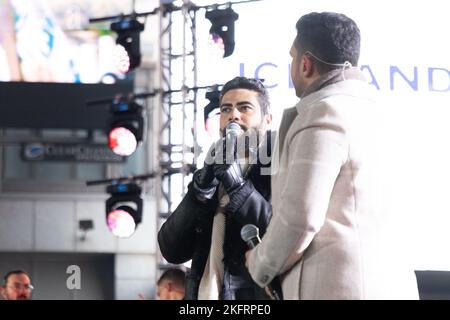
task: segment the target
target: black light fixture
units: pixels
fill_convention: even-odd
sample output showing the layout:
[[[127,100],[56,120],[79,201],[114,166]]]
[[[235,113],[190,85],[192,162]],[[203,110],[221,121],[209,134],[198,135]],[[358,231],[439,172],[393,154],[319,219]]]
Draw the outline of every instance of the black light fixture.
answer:
[[[143,108],[132,99],[115,99],[110,107],[111,116],[108,137],[108,145],[113,152],[121,156],[128,156],[134,153],[139,142],[142,141],[143,135],[144,120],[143,119],[142,112]]]
[[[81,232],[80,240],[83,241],[87,240],[86,239],[86,237],[87,231],[91,230],[94,228],[94,224],[93,220],[89,219],[85,219],[87,220],[79,220],[79,229]]]
[[[141,62],[140,39],[140,34],[144,29],[144,24],[140,22],[135,18],[124,18],[119,21],[115,22],[110,25],[111,30],[117,33],[116,43],[124,48],[128,56],[128,62],[120,67],[120,71],[126,73],[139,66]]]
[[[106,190],[112,196],[106,200],[106,219],[109,230],[116,236],[122,238],[128,238],[134,233],[138,225],[142,220],[142,215],[143,201],[140,196],[142,190],[140,186],[133,182],[127,183],[117,183],[108,186]]]
[[[238,19],[239,15],[230,8],[232,7],[228,7],[224,9],[220,9],[216,8],[205,12],[205,16],[211,23],[212,25],[209,32],[215,44],[223,49],[223,56],[224,58],[229,56],[233,53],[235,45],[234,32],[234,22]]]
[[[93,220],[89,219],[85,220],[79,220],[79,229],[83,231],[88,231],[94,228],[94,225]]]
[[[217,85],[214,85],[211,90],[206,92],[205,97],[205,98],[209,100],[209,103],[205,106],[204,111],[204,120],[205,126],[207,125],[207,121],[210,117],[211,113],[215,111],[217,109],[219,109],[220,97],[220,91]]]

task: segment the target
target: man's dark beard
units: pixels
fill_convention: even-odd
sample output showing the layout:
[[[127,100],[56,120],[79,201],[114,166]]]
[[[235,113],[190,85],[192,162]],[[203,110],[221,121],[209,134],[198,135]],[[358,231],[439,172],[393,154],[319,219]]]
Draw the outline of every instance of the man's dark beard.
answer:
[[[241,134],[238,138],[237,144],[239,155],[242,158],[245,152],[245,158],[249,158],[256,157],[257,152],[266,131],[258,128],[250,128]]]

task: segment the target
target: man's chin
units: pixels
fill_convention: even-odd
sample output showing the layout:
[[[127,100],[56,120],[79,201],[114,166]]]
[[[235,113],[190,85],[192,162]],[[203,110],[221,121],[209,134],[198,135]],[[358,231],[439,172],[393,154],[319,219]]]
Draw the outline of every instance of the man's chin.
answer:
[[[17,297],[17,300],[29,300],[29,297],[24,296],[21,296]]]

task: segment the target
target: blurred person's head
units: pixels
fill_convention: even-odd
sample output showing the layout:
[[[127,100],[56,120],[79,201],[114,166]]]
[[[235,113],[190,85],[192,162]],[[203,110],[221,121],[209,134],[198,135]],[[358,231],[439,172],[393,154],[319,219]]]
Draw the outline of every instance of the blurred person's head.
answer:
[[[4,283],[1,289],[1,294],[5,300],[31,300],[31,295],[33,288],[29,275],[25,272],[21,270],[15,270],[7,273],[4,277]]]
[[[182,300],[185,295],[185,272],[180,269],[173,268],[165,271],[160,277],[157,283],[157,297],[161,300]]]

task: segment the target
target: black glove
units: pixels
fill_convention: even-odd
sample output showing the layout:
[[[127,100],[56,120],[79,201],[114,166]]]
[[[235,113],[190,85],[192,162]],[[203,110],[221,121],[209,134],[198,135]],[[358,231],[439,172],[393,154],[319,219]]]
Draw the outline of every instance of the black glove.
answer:
[[[215,146],[213,145],[208,152],[203,168],[196,171],[193,176],[193,189],[195,190],[197,197],[201,200],[211,199],[215,192],[217,186],[220,182],[215,178],[214,171],[214,160],[213,158],[215,153],[214,150]]]
[[[237,162],[237,139],[236,135],[231,135],[220,139],[216,145],[216,159],[224,160],[221,162],[217,162],[213,167],[215,177],[221,182],[225,190],[229,196],[245,182],[243,176],[240,165]]]
[[[228,195],[231,195],[235,191],[241,187],[245,182],[242,172],[240,164],[235,161],[231,164],[217,164],[213,166],[214,174],[217,179],[221,182]]]
[[[215,192],[216,188],[219,183],[217,179],[214,176],[211,165],[206,165],[202,169],[198,170],[194,173],[193,180],[193,188],[198,196],[202,200],[207,199],[211,199]]]

